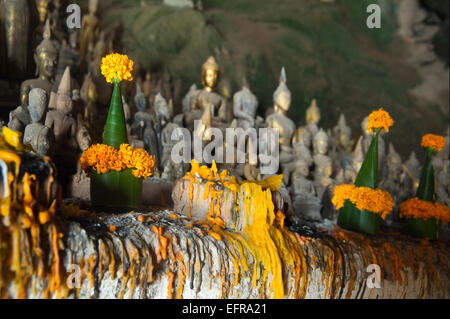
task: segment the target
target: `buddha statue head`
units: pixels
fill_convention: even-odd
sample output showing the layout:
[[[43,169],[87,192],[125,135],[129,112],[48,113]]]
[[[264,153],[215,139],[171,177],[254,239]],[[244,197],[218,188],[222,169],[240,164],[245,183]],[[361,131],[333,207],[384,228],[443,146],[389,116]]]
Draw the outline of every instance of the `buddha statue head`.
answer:
[[[46,79],[50,79],[55,75],[57,62],[58,58],[58,51],[51,40],[51,36],[50,25],[49,20],[47,20],[45,26],[43,37],[44,38],[37,48],[34,56],[34,60],[36,64],[37,68],[37,75],[42,78]]]
[[[47,14],[48,6],[48,0],[39,0],[38,10],[40,23],[42,24],[45,22]]]
[[[215,58],[212,56],[207,59],[207,61],[203,64],[202,69],[201,78],[202,84],[206,91],[212,92],[213,90],[217,85],[219,79],[220,71],[219,65],[216,62]]]
[[[273,96],[274,102],[274,106],[275,112],[277,112],[286,113],[289,109],[291,102],[291,93],[289,89],[286,84],[286,73],[284,67],[281,69],[280,81],[279,85]]]
[[[135,102],[135,104],[139,112],[144,112],[147,108],[147,103],[148,101],[139,84],[137,84],[136,90],[136,94],[134,98]]]
[[[367,129],[368,124],[369,120],[368,117],[369,116],[365,117],[361,123],[361,128],[365,136],[366,135],[371,135],[371,134]]]
[[[314,150],[314,154],[317,154],[324,155],[327,153],[328,149],[328,138],[327,134],[322,130],[324,129],[320,129],[320,130],[314,137],[313,144]]]
[[[90,146],[92,141],[89,132],[85,126],[83,124],[82,118],[81,114],[78,114],[77,119],[77,124],[78,130],[76,134],[76,137],[77,143],[79,147],[82,152],[86,151]]]
[[[44,89],[39,88],[35,88],[30,91],[29,96],[29,103],[28,108],[32,123],[42,123],[47,109],[47,95]]]
[[[98,7],[98,0],[90,0],[89,3],[89,13],[93,15],[96,14]]]
[[[396,151],[392,143],[389,143],[389,151],[387,157],[387,163],[389,175],[390,175],[395,178],[397,176],[393,176],[393,174],[398,175],[401,173],[402,165],[401,157],[400,156]]]
[[[342,126],[344,127],[341,127],[338,133],[338,139],[339,145],[346,149],[349,145],[351,140],[351,128],[347,126]]]
[[[98,94],[97,92],[96,85],[93,83],[95,82],[91,82],[88,88],[88,101],[95,102],[97,102],[98,98]]]
[[[306,178],[309,174],[309,166],[307,162],[303,160],[298,160],[297,162],[296,160],[295,167],[294,178],[304,177]]]
[[[316,99],[313,99],[309,107],[306,112],[306,122],[307,126],[310,122],[315,122],[313,123],[318,124],[320,120],[321,116],[320,113],[320,109],[318,108]]]

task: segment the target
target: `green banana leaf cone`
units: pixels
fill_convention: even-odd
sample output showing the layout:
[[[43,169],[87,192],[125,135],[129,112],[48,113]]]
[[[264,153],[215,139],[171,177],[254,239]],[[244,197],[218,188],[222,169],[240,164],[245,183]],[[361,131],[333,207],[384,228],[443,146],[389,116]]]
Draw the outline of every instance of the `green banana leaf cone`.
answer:
[[[132,169],[128,169],[121,171],[113,171],[103,174],[91,173],[90,190],[92,207],[95,211],[113,213],[124,213],[138,209],[141,202],[142,188],[142,179],[136,177],[132,175]]]
[[[430,218],[426,220],[418,218],[409,218],[404,221],[404,232],[415,237],[428,238],[431,240],[437,240],[438,238],[442,223],[434,218]],[[419,186],[416,195],[417,198],[425,201],[434,202],[434,169],[432,163],[432,155],[433,151],[429,149],[427,153],[427,158],[422,173]]]
[[[365,210],[361,211],[351,202],[347,200],[339,211],[338,224],[341,227],[345,229],[369,234],[374,235],[378,234],[380,226],[381,218],[379,215]],[[369,187],[373,189],[377,188],[378,172],[378,143],[379,129],[374,135],[361,168],[355,181],[355,185],[358,187]]]
[[[109,173],[99,174],[93,171],[91,175],[90,187],[91,203],[94,210],[115,213],[123,213],[138,209],[141,202],[142,190],[142,179],[132,175],[132,169],[128,168],[119,172],[112,169]],[[105,127],[104,133],[103,144],[119,149],[121,144],[127,143],[127,139],[125,118],[122,103],[120,90],[118,82],[115,82],[108,116]]]
[[[409,234],[416,237],[427,238],[431,240],[438,240],[439,234],[441,227],[441,222],[434,218],[430,218],[426,220],[422,219],[414,218],[410,218],[405,220],[405,231]]]

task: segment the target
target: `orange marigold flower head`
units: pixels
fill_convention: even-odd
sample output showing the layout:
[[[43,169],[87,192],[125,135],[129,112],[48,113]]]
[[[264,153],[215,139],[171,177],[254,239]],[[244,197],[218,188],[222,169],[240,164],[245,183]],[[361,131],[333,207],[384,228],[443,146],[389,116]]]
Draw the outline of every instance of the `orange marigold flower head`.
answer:
[[[450,222],[450,209],[448,206],[437,203],[421,200],[415,197],[403,202],[400,206],[400,218],[416,218],[426,220],[430,218],[434,218],[443,222]]]
[[[380,189],[373,189],[366,187],[357,187],[354,185],[344,184],[336,187],[334,193],[332,200],[332,202],[339,211],[344,205],[346,200],[348,200],[354,204],[360,211],[366,210],[373,213],[380,215],[382,219],[385,219],[388,214],[392,211],[394,204],[393,200],[390,194]]]
[[[149,153],[142,149],[133,149],[129,144],[122,144],[119,150],[107,145],[101,144],[96,144],[87,149],[80,159],[80,166],[88,175],[91,169],[100,174],[108,173],[110,170],[121,171],[127,168],[133,168],[132,174],[138,178],[147,178],[153,174],[154,170],[154,159]]]
[[[427,134],[422,137],[421,146],[428,148],[432,148],[434,151],[438,152],[442,150],[444,148],[445,144],[445,138],[441,136],[432,134]]]
[[[134,69],[134,62],[125,55],[120,54],[116,53],[108,55],[102,59],[101,70],[102,75],[105,76],[107,82],[112,83],[117,79],[120,81],[124,80],[129,81],[133,81],[132,73]]]
[[[367,131],[372,132],[375,130],[380,128],[386,130],[384,131],[389,132],[389,127],[393,126],[394,122],[389,113],[382,108],[378,110],[374,111],[369,115],[368,120]]]

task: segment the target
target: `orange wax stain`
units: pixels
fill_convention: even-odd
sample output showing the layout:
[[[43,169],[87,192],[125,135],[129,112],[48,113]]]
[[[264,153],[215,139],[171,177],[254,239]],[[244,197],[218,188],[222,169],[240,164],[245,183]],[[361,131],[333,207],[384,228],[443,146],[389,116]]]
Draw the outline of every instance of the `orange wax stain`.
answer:
[[[158,235],[159,244],[158,249],[159,253],[160,252],[162,260],[166,260],[167,256],[167,251],[168,239],[162,235],[163,229],[162,227],[156,227],[154,224],[152,230]]]
[[[116,226],[112,225],[109,225],[108,228],[110,232],[115,232],[116,230]]]

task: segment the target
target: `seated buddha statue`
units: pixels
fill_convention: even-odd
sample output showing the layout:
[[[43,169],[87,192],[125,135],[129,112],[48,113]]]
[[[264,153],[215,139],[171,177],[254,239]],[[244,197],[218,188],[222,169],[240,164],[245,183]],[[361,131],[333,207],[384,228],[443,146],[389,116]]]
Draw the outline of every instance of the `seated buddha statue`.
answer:
[[[54,85],[54,77],[56,72],[56,68],[58,60],[58,50],[51,39],[50,23],[47,21],[45,28],[43,37],[44,37],[43,41],[38,46],[34,55],[34,59],[37,66],[37,73],[38,77],[35,79],[30,79],[23,82],[20,89],[21,106],[26,107],[28,100],[28,95],[31,89],[36,88],[41,88],[46,92],[49,97]]]
[[[202,67],[201,78],[203,89],[195,91],[191,96],[190,103],[190,109],[185,116],[185,122],[188,127],[192,129],[195,120],[200,120],[204,112],[209,108],[211,112],[212,119],[212,123],[216,123],[218,124],[227,122],[227,113],[228,113],[226,100],[219,94],[213,91],[218,83],[220,73],[220,69],[215,59],[211,55]]]

